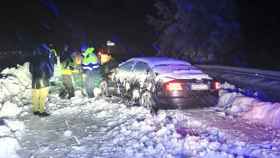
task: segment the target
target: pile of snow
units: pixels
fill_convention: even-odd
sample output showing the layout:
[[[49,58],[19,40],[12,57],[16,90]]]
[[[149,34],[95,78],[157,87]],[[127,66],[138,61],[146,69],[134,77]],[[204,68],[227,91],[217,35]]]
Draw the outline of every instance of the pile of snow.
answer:
[[[230,92],[226,90],[222,90],[219,92],[219,96],[218,107],[222,107],[228,113],[232,115],[239,116],[243,118],[252,122],[259,123],[266,125],[271,126],[275,128],[280,128],[280,103],[263,102],[255,98],[244,96],[243,94],[236,92]],[[226,89],[230,89],[235,88],[234,86],[230,86],[228,83],[222,88]]]
[[[20,140],[25,128],[25,126],[23,122],[16,119],[26,111],[30,111],[30,105],[28,105],[31,101],[31,76],[28,69],[29,65],[27,62],[23,66],[19,65],[14,68],[8,68],[4,69],[1,73],[2,78],[0,78],[0,138],[0,157],[6,157],[17,158],[19,157],[16,152],[18,150],[21,148],[18,141]]]
[[[25,63],[23,66],[19,65],[15,68],[8,68],[4,69],[0,74],[6,77],[0,78],[0,89],[1,93],[0,98],[0,103],[2,103],[8,101],[12,101],[15,103],[23,103],[30,102],[31,94],[31,75],[28,68],[29,67],[29,63]]]

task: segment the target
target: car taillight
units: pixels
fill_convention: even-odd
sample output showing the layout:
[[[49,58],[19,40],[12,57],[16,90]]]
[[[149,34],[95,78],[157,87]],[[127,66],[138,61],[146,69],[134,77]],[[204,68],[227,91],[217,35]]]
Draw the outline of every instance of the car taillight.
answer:
[[[218,81],[213,81],[213,88],[214,90],[218,90],[221,89],[221,83]]]
[[[171,81],[173,82],[170,82],[166,83],[165,88],[167,91],[179,91],[183,90],[183,86],[181,82]]]

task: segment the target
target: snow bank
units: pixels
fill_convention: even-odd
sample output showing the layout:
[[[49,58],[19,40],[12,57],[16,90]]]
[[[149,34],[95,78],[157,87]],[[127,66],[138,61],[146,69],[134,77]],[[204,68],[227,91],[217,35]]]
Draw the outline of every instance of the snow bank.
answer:
[[[20,157],[15,152],[20,149],[20,146],[18,140],[20,140],[25,128],[24,123],[16,119],[25,111],[30,111],[31,93],[31,76],[28,69],[29,65],[27,62],[23,66],[19,65],[17,67],[4,69],[1,73],[2,78],[0,78],[0,138],[0,158],[16,158]]]
[[[20,146],[18,142],[15,138],[5,137],[6,138],[1,138],[0,141],[0,158],[19,158],[19,157],[16,152],[19,148],[20,150]]]
[[[276,128],[280,128],[280,103],[261,102],[255,102],[252,106],[251,110],[243,114],[243,118],[264,124],[269,125]]]
[[[271,126],[275,128],[280,128],[280,103],[263,102],[255,98],[245,96],[240,93],[234,92],[229,92],[226,90],[222,90],[219,94],[218,108],[219,107],[220,107],[224,108],[227,113],[241,117],[252,122],[259,123],[266,125]],[[234,88],[227,84],[225,87],[230,88]]]

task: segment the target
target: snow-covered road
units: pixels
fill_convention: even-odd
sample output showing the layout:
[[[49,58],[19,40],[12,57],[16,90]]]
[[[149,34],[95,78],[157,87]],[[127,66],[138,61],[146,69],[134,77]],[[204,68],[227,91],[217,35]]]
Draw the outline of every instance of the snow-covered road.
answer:
[[[69,100],[60,100],[56,96],[52,95],[49,102],[49,110],[52,114],[49,117],[43,118],[29,114],[22,117],[26,126],[25,133],[20,141],[22,148],[18,153],[20,157],[26,158],[33,157],[53,157],[58,158],[67,157],[71,158],[78,157],[146,157],[206,157],[280,157],[280,146],[279,131],[248,123],[243,120],[238,119],[228,116],[223,112],[217,112],[214,108],[187,110],[170,110],[160,111],[158,116],[152,117],[147,110],[141,107],[127,107],[117,98],[90,99],[79,97]]]

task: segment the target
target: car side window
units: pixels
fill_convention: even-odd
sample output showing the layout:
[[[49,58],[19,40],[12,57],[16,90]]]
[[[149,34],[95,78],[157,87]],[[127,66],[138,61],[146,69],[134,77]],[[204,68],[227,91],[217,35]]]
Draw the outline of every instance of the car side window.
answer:
[[[134,61],[130,61],[130,62],[125,63],[119,66],[120,69],[126,71],[130,71],[132,68],[134,64]]]
[[[149,68],[148,64],[147,64],[143,62],[140,62],[136,63],[136,64],[134,68],[134,71],[139,72],[148,72],[146,71],[150,69]]]

